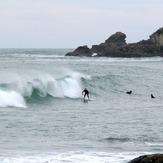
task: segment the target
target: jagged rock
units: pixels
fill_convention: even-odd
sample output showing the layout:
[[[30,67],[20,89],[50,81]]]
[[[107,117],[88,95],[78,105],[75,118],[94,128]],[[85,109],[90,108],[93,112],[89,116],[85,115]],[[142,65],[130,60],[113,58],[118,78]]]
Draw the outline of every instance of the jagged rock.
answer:
[[[113,48],[126,44],[126,40],[124,39],[126,39],[126,35],[124,33],[120,32],[116,32],[116,33],[110,36],[105,42],[106,45],[111,46],[111,48]]]
[[[153,154],[151,155],[147,155],[141,156],[130,161],[127,163],[163,163],[163,154]]]
[[[148,40],[143,40],[136,43],[133,43],[127,44],[125,38],[126,40],[126,36],[125,34],[121,32],[117,32],[109,37],[105,42],[98,45],[93,45],[91,49],[90,49],[86,46],[81,46],[77,48],[74,52],[69,52],[71,53],[66,54],[66,56],[90,56],[88,57],[94,56],[98,57],[102,56],[109,57],[146,57],[159,56],[163,56],[163,28],[161,28],[155,32],[151,35],[150,35]]]
[[[150,40],[152,40],[155,45],[158,46],[159,50],[161,56],[163,56],[163,27],[159,29],[150,36]]]
[[[161,28],[159,29],[150,36],[150,41],[151,39],[154,43],[155,44],[158,46],[163,46],[163,28]]]
[[[157,56],[159,53],[159,48],[153,44],[150,40],[146,41],[147,40],[142,40],[144,41],[141,41],[137,43],[127,44],[123,46],[121,46],[117,48],[107,52],[105,55],[105,56],[116,57],[114,56],[119,57],[148,57]]]
[[[107,52],[113,49],[123,45],[126,45],[126,39],[125,41],[126,36],[125,34],[121,32],[118,32],[114,34],[109,37],[105,42],[106,43],[102,43],[99,45],[93,45],[91,49],[92,52],[95,53],[96,53],[101,56],[105,55]]]
[[[92,56],[93,53],[92,52],[86,45],[85,46],[81,46],[74,50],[76,51],[68,53],[67,52],[66,56]]]

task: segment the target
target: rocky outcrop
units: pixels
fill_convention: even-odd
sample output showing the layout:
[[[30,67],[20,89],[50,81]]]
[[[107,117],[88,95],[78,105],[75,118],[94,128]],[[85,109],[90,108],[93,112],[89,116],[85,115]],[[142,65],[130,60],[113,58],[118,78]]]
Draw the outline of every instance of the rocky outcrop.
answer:
[[[150,40],[152,40],[155,45],[157,45],[161,54],[162,57],[163,55],[163,27],[161,28],[154,33],[150,36]]]
[[[105,42],[100,44],[101,45],[93,45],[91,49],[92,52],[95,53],[96,53],[101,56],[106,55],[107,52],[117,48],[121,46],[126,45],[126,39],[125,41],[126,36],[125,34],[121,32],[118,32],[114,34],[109,37]]]
[[[141,156],[130,161],[127,163],[163,163],[163,154],[153,154],[151,155],[147,155]]]
[[[163,28],[161,28],[158,30],[150,36],[150,39],[158,46],[163,46]]]
[[[93,53],[92,52],[86,45],[85,46],[81,46],[74,50],[74,52],[70,52],[65,55],[67,56],[90,56],[88,57],[92,56]]]
[[[126,40],[126,36],[125,34],[121,32],[117,32],[109,37],[105,42],[98,45],[93,45],[91,49],[90,49],[86,46],[81,46],[74,50],[74,52],[67,53],[66,56],[86,56],[90,57],[94,56],[98,57],[102,56],[109,57],[146,57],[159,56],[163,56],[163,28],[161,28],[155,32],[151,35],[150,35],[148,40],[143,40],[136,43],[133,43],[127,44],[125,38]]]
[[[141,41],[137,43],[128,44],[124,46],[121,46],[117,48],[112,50],[105,53],[105,56],[114,57],[149,57],[161,55],[159,53],[159,48],[153,44],[150,40],[144,40],[142,41]]]

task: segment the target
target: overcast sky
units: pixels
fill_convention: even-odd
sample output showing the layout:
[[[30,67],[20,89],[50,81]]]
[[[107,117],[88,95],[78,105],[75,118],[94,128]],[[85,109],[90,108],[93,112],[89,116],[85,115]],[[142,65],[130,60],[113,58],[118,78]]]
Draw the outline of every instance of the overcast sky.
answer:
[[[82,45],[87,45],[90,47],[95,44],[98,44],[105,41],[108,37],[118,31],[124,32],[127,36],[126,43],[137,42],[143,39],[148,39],[150,34],[151,34],[161,27],[163,27],[163,0],[0,0],[0,48],[75,48]]]

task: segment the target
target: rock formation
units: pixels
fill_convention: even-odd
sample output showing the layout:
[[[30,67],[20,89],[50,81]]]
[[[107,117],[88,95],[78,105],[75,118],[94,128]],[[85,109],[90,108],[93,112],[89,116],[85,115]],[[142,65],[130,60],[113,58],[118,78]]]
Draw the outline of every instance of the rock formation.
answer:
[[[74,50],[74,52],[67,53],[66,55],[69,56],[90,56],[91,58],[92,54],[92,51],[85,45],[86,46],[81,46]]]
[[[127,163],[163,163],[163,154],[153,154],[151,155],[147,155],[141,156],[130,161]]]
[[[93,45],[91,49],[88,48],[88,46],[81,46],[74,50],[74,52],[67,53],[66,56],[81,56],[94,57],[92,56],[100,57],[104,56],[105,57],[146,57],[159,56],[163,56],[163,28],[161,28],[159,29],[151,35],[150,35],[148,40],[143,40],[136,43],[133,43],[127,44],[125,38],[126,40],[126,36],[125,34],[121,32],[117,32],[109,37],[105,42],[98,45]]]

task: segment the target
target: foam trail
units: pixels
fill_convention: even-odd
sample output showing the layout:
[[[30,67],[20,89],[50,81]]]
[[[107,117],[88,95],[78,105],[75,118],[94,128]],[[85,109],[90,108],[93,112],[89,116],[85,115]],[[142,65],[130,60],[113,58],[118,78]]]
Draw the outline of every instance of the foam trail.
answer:
[[[6,106],[21,107],[26,108],[26,105],[24,100],[22,96],[16,92],[14,91],[5,92],[0,90],[0,107],[8,107]]]

